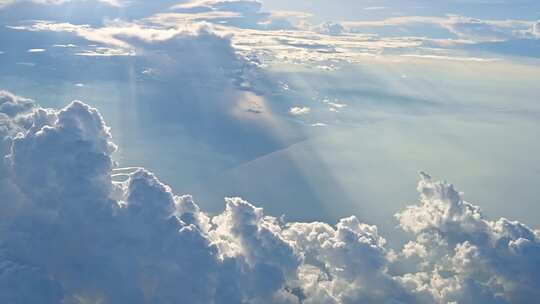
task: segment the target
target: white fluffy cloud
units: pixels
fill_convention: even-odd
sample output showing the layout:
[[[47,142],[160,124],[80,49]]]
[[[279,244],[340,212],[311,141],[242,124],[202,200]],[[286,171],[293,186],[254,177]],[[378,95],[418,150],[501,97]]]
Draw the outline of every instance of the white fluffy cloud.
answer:
[[[417,187],[421,198],[419,205],[413,206],[396,215],[403,229],[415,235],[416,239],[408,244],[402,254],[408,256],[415,255],[421,259],[420,272],[404,276],[404,282],[414,285],[416,289],[429,290],[439,302],[510,303],[526,303],[540,296],[540,282],[537,277],[540,266],[540,233],[518,222],[510,221],[504,218],[494,221],[484,218],[478,207],[462,200],[462,196],[452,185],[445,182],[434,182],[427,174],[422,174],[422,179]]]
[[[23,97],[17,96],[9,92],[0,89],[0,113],[13,117],[20,113],[24,112],[28,110],[34,106],[34,102],[31,100]]]
[[[0,178],[4,177],[7,174],[4,160],[4,156],[8,154],[11,147],[12,140],[15,135],[22,130],[23,130],[24,120],[17,118],[18,115],[27,111],[34,107],[34,103],[32,100],[18,96],[6,91],[0,90]]]
[[[114,164],[111,155],[115,149],[110,132],[98,111],[77,100],[61,110],[36,108],[31,101],[3,91],[6,102],[26,104],[17,111],[2,112],[0,118],[7,169],[0,179],[0,195],[11,198],[0,202],[0,299],[2,303],[82,303],[89,302],[112,303],[447,303],[527,303],[539,297],[540,233],[520,223],[502,219],[494,221],[485,218],[477,207],[464,201],[461,194],[448,183],[434,181],[424,173],[419,184],[420,202],[397,214],[400,226],[414,238],[399,251],[389,250],[377,227],[360,223],[356,217],[343,218],[334,226],[324,223],[288,223],[264,214],[263,210],[239,198],[226,198],[225,211],[214,216],[203,213],[190,196],[179,196],[150,173],[141,168],[129,174],[126,182],[113,181]]]
[[[297,116],[310,114],[309,113],[311,112],[311,108],[307,107],[293,107],[289,109],[290,114]]]

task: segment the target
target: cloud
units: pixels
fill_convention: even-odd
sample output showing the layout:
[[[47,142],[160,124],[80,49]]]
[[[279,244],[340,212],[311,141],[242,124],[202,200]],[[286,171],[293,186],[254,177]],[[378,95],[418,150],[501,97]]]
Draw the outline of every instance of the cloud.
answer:
[[[403,55],[422,56],[429,59],[438,59],[442,57],[466,60],[470,58],[483,60],[482,56],[469,54],[475,44],[502,42],[519,39],[530,39],[537,36],[533,22],[514,20],[481,20],[452,15],[445,17],[422,17],[412,16],[391,18],[383,20],[366,21],[328,22],[314,26],[304,20],[310,15],[299,12],[263,12],[258,1],[216,1],[189,2],[173,6],[172,11],[157,13],[142,19],[131,21],[106,21],[103,26],[95,26],[65,22],[37,21],[20,25],[8,26],[12,29],[39,32],[48,32],[71,33],[99,45],[93,49],[88,46],[74,54],[85,56],[133,56],[145,50],[137,49],[142,41],[147,44],[158,44],[181,37],[193,36],[203,29],[229,39],[234,50],[248,60],[261,66],[273,62],[312,63],[344,62],[351,63],[361,62],[374,57],[381,59]],[[420,26],[424,29],[426,25],[444,30],[448,33],[446,38],[428,38],[424,30],[420,35],[403,36],[402,29],[411,30]],[[366,32],[384,32],[386,28],[396,29],[397,34],[380,36]]]
[[[462,39],[467,39],[475,42],[498,41],[519,38],[524,38],[523,31],[529,29],[533,23],[529,21],[521,20],[487,20],[471,18],[457,15],[449,15],[445,17],[417,16],[411,16],[395,17],[382,20],[368,21],[350,21],[342,22],[343,27],[350,32],[355,32],[360,31],[364,28],[381,28],[385,27],[389,28],[393,27],[401,31],[396,33],[396,35],[402,35],[402,31],[405,29],[420,25],[430,25],[444,29]]]
[[[331,35],[340,35],[344,33],[345,32],[345,28],[339,23],[333,22],[325,22],[315,28],[315,32],[316,31],[322,34]]]
[[[297,138],[280,139],[274,129],[284,127],[273,119],[273,113],[264,105],[266,97],[258,89],[259,79],[267,76],[260,73],[254,58],[249,58],[238,53],[233,44],[231,35],[215,31],[210,24],[191,24],[184,30],[181,25],[163,26],[147,22],[111,22],[102,27],[79,24],[42,22],[21,25],[41,35],[57,36],[59,32],[67,38],[62,44],[74,43],[79,47],[61,48],[52,48],[48,50],[51,66],[59,62],[63,69],[76,71],[79,67],[73,67],[73,59],[68,54],[83,56],[76,62],[99,62],[93,68],[110,81],[117,81],[125,76],[117,72],[125,68],[126,56],[134,63],[134,75],[141,87],[147,88],[141,97],[134,100],[137,111],[131,112],[141,120],[166,122],[171,127],[168,131],[181,130],[181,136],[177,131],[173,132],[187,141],[197,138],[197,143],[208,147],[206,154],[217,153],[231,156],[226,158],[227,166],[233,166],[284,147]],[[153,123],[144,132],[147,137],[162,138],[162,131]],[[243,138],[249,147],[240,147],[222,139],[231,137]],[[89,85],[92,79],[80,79],[76,81]],[[190,113],[179,120],[178,113]],[[212,132],[200,132],[207,128],[213,128]],[[96,44],[89,46],[84,39]],[[256,98],[244,98],[244,96],[255,96]],[[75,40],[74,36],[83,37]]]
[[[72,33],[94,43],[101,44],[99,49],[86,49],[75,54],[84,56],[107,57],[137,55],[132,40],[142,40],[148,43],[165,41],[181,35],[197,32],[199,27],[207,27],[211,23],[214,34],[230,36],[235,51],[261,65],[274,62],[304,63],[337,61],[355,64],[369,58],[386,58],[396,55],[420,55],[426,58],[439,59],[431,56],[443,56],[450,58],[482,58],[479,51],[487,49],[492,52],[506,54],[505,47],[520,46],[516,41],[535,40],[539,37],[534,21],[520,20],[496,20],[478,19],[455,15],[439,16],[411,16],[395,17],[381,20],[329,22],[311,26],[307,20],[310,14],[301,12],[265,12],[260,1],[248,0],[205,0],[179,3],[145,4],[141,1],[115,2],[114,6],[121,5],[130,18],[117,16],[118,11],[112,8],[111,19],[90,21],[86,24],[74,24],[70,22],[39,21],[28,24],[10,26],[11,29]],[[535,53],[522,51],[522,55],[534,57]],[[511,46],[500,46],[495,43],[507,43]],[[41,20],[36,15],[28,20]],[[372,10],[383,7],[365,7]],[[58,4],[62,1],[45,2]],[[145,5],[154,7],[144,10]],[[141,10],[150,15],[141,15]],[[440,50],[448,54],[441,55]],[[126,18],[130,21],[119,21]],[[470,47],[477,44],[478,48]]]
[[[61,286],[56,282],[47,277],[47,274],[38,268],[30,265],[21,264],[11,259],[3,252],[0,256],[1,263],[0,266],[0,301],[4,303],[58,303],[62,301],[62,297]],[[44,292],[35,292],[41,290]]]
[[[98,0],[99,2],[107,4],[114,7],[122,7],[124,4],[122,0]]]
[[[448,21],[443,22],[441,25],[457,35],[462,38],[470,39],[478,42],[489,41],[498,41],[516,38],[521,38],[522,36],[520,32],[530,26],[530,22],[516,21],[511,20],[503,21],[498,21],[482,20],[471,18],[467,18],[459,16],[450,16]]]
[[[29,99],[15,95],[7,91],[0,90],[0,113],[13,117],[30,109],[34,106],[34,102],[30,99]]]
[[[30,53],[41,53],[47,51],[44,49],[34,48],[36,49],[28,49],[27,52]]]
[[[540,39],[540,21],[538,21],[533,24],[532,25],[529,30],[523,31],[524,35]]]
[[[275,219],[264,217],[262,211],[239,199],[228,199],[225,212],[211,220],[197,208],[189,196],[176,196],[152,174],[141,169],[130,174],[128,181],[121,183],[111,182],[112,163],[111,154],[114,150],[109,131],[97,111],[80,102],[74,102],[60,111],[37,109],[27,118],[31,123],[25,132],[15,136],[9,156],[10,178],[28,203],[28,207],[17,217],[4,219],[19,228],[1,240],[7,256],[16,256],[19,266],[2,272],[0,287],[19,284],[17,289],[2,288],[5,299],[19,298],[22,292],[35,288],[31,294],[42,303],[58,303],[62,300],[97,301],[116,303],[127,300],[131,303],[163,303],[178,302],[201,303],[262,302],[272,298],[285,304],[290,296],[284,288],[285,280],[294,276],[300,257],[291,245],[279,235],[280,229]],[[39,271],[34,280],[26,280],[26,269]],[[29,219],[40,227],[35,230],[24,223]],[[33,255],[28,246],[32,246],[35,253],[41,249],[46,251]],[[1,266],[11,262],[3,256]],[[41,231],[39,238],[33,238],[36,231]],[[45,244],[38,240],[46,236]],[[63,248],[60,252],[52,248]]]
[[[25,121],[19,117],[21,115],[32,109],[35,105],[33,100],[21,97],[6,91],[0,90],[0,179],[3,179],[7,174],[7,170],[4,158],[9,152],[11,148],[12,141],[16,134],[24,130],[23,126]],[[8,191],[4,189],[0,189],[0,191]],[[9,199],[9,195],[6,195],[6,199]]]
[[[33,124],[24,135],[14,137],[8,160],[13,171],[13,179],[22,191],[33,201],[45,205],[51,205],[65,204],[67,198],[78,199],[84,199],[84,195],[89,195],[88,200],[97,199],[101,196],[105,197],[110,190],[110,179],[109,172],[113,164],[109,156],[116,148],[110,141],[111,136],[103,121],[102,117],[97,111],[80,102],[74,102],[64,110],[56,112],[42,109],[34,112]],[[64,155],[63,151],[69,151],[70,155]]]
[[[67,3],[79,1],[87,1],[85,0],[0,0],[0,9],[16,3],[30,2],[32,3],[46,5],[61,5]],[[116,7],[122,6],[122,4],[121,0],[96,0],[98,1],[105,4]]]
[[[383,10],[387,9],[387,7],[381,6],[372,6],[370,7],[365,7],[364,10]]]
[[[296,116],[309,114],[311,112],[311,108],[307,107],[293,107],[289,109],[290,114],[291,114]]]
[[[158,29],[136,23],[120,22],[113,22],[104,27],[98,28],[94,28],[89,25],[79,25],[68,23],[57,23],[46,21],[38,21],[28,26],[11,26],[10,28],[17,30],[35,31],[36,32],[45,31],[71,33],[83,38],[91,42],[98,43],[119,49],[126,50],[130,50],[134,48],[127,40],[136,39],[148,43],[165,41],[173,38],[176,36],[194,34],[201,28],[197,26],[187,29],[171,28],[173,29],[162,28]]]
[[[416,236],[416,240],[409,243],[403,253],[407,255],[415,255],[421,258],[420,272],[402,277],[404,283],[414,285],[416,289],[429,290],[439,302],[512,303],[525,303],[539,296],[539,283],[537,273],[540,268],[540,244],[539,233],[518,222],[510,221],[504,218],[494,221],[487,220],[481,213],[479,208],[463,200],[462,195],[452,185],[445,182],[435,182],[426,174],[422,174],[422,179],[417,187],[421,198],[419,205],[411,206],[397,215],[402,228]]]
[[[262,4],[260,1],[248,0],[204,0],[200,1],[194,1],[182,4],[178,4],[172,7],[172,9],[184,10],[193,11],[208,11],[212,10],[227,11],[239,11],[249,13],[257,13],[261,10]]]
[[[490,62],[499,60],[500,59],[492,58],[471,57],[467,57],[461,56],[460,57],[454,56],[449,56],[433,55],[411,54],[400,55],[403,57],[424,59],[439,60],[453,61],[472,62]]]
[[[205,21],[212,22],[216,22],[222,24],[227,24],[233,26],[245,28],[260,28],[261,23],[264,23],[271,14],[261,11],[262,5],[261,1],[251,0],[203,0],[201,1],[193,1],[186,3],[174,5],[171,9],[187,15],[191,14],[196,15],[202,14],[203,15],[211,13],[227,13],[231,15],[221,18],[210,18]]]
[[[0,0],[0,9],[9,5],[15,2],[13,1],[15,0]]]
[[[492,221],[484,217],[478,207],[463,200],[461,195],[450,183],[434,181],[424,172],[418,186],[420,201],[397,214],[400,227],[414,237],[399,251],[390,250],[376,227],[362,223],[355,217],[344,218],[334,226],[324,223],[290,223],[264,214],[263,210],[239,198],[226,198],[224,211],[214,216],[204,213],[189,195],[179,196],[150,172],[138,168],[114,169],[112,135],[98,111],[77,100],[61,110],[45,109],[33,106],[11,115],[3,115],[3,134],[9,147],[0,151],[6,156],[8,169],[0,180],[0,194],[12,198],[0,204],[0,299],[7,302],[74,303],[88,302],[115,303],[165,303],[178,302],[201,303],[429,303],[527,303],[539,296],[540,284],[537,273],[540,268],[540,233],[520,223],[502,219]],[[124,172],[122,181],[113,181],[114,172]],[[21,98],[4,91],[11,103]]]

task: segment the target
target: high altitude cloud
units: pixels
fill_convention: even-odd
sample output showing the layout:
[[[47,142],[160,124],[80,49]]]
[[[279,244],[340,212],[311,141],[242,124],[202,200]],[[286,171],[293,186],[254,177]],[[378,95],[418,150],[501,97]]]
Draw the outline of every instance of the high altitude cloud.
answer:
[[[261,13],[262,4],[260,1],[248,0],[204,0],[202,1],[193,1],[186,3],[173,6],[172,9],[181,13],[196,14],[215,12],[227,12],[231,14],[215,21],[226,22],[236,26],[249,27],[256,27],[271,14],[262,12]]]
[[[20,2],[30,2],[38,4],[51,5],[60,5],[66,3],[78,1],[88,1],[86,0],[0,0],[0,8],[13,4]],[[120,0],[95,0],[112,6],[120,6],[121,2],[118,1]]]
[[[257,62],[274,61],[312,62],[337,61],[354,62],[363,60],[368,56],[378,56],[384,52],[392,53],[413,53],[425,45],[441,47],[441,43],[422,37],[406,37],[384,38],[369,34],[354,33],[353,28],[362,26],[362,24],[327,22],[317,26],[311,26],[304,21],[304,26],[294,26],[289,20],[302,15],[298,13],[286,12],[267,13],[261,10],[260,1],[245,0],[225,1],[211,0],[213,1],[196,1],[175,5],[169,10],[151,15],[141,19],[129,21],[109,21],[101,26],[40,20],[31,23],[9,25],[9,29],[39,32],[53,32],[73,34],[90,42],[100,44],[96,47],[85,47],[85,50],[77,50],[75,54],[89,56],[130,56],[137,55],[144,56],[144,48],[137,48],[137,40],[149,44],[158,44],[184,36],[195,35],[200,28],[209,28],[208,24],[212,24],[212,32],[220,36],[227,36],[236,52]],[[444,22],[435,18],[430,18],[431,22]]]
[[[8,303],[80,303],[89,302],[112,303],[347,303],[527,303],[539,296],[540,284],[537,273],[540,268],[540,233],[520,223],[503,219],[492,221],[485,218],[477,207],[464,201],[451,184],[434,181],[424,173],[419,184],[420,202],[397,214],[401,227],[415,237],[399,251],[389,250],[377,227],[360,223],[356,217],[343,218],[334,226],[324,223],[288,223],[264,214],[263,210],[239,198],[226,198],[224,212],[214,216],[203,213],[190,196],[179,196],[147,170],[140,169],[128,174],[126,181],[113,181],[115,163],[111,156],[115,149],[110,132],[99,112],[76,100],[62,110],[43,109],[33,105],[1,116],[7,171],[0,179],[3,200],[0,206],[0,301]],[[29,101],[4,92],[13,103]]]
[[[364,28],[380,28],[384,27],[405,30],[420,25],[427,25],[442,28],[462,39],[468,39],[475,42],[492,41],[504,40],[514,38],[525,38],[522,33],[532,27],[533,22],[524,20],[487,20],[471,18],[455,15],[449,15],[445,17],[413,16],[394,17],[382,20],[368,21],[353,21],[343,22],[343,27],[348,31],[356,32],[360,31]]]
[[[492,53],[515,55],[514,47],[524,45],[532,51],[521,51],[518,55],[535,57],[536,41],[540,36],[533,20],[494,20],[470,18],[458,15],[448,15],[444,17],[424,16],[404,16],[378,20],[362,21],[324,22],[318,25],[310,24],[307,18],[310,14],[298,12],[265,12],[262,7],[262,2],[254,0],[208,0],[175,2],[171,1],[103,1],[114,6],[122,6],[122,11],[112,6],[106,18],[89,19],[88,24],[75,24],[73,19],[64,19],[53,16],[49,18],[37,15],[27,16],[27,20],[39,20],[30,25],[10,24],[12,29],[73,33],[93,43],[103,44],[93,49],[75,53],[86,56],[132,56],[136,54],[129,40],[135,38],[150,42],[160,42],[175,37],[183,32],[196,31],[201,23],[214,25],[213,31],[219,35],[230,35],[232,44],[236,51],[261,62],[270,61],[303,63],[337,61],[352,63],[365,60],[366,56],[381,58],[381,55],[410,55],[433,59],[469,60],[479,57],[477,50],[487,50]],[[72,3],[78,0],[33,0],[42,3],[55,4]]]

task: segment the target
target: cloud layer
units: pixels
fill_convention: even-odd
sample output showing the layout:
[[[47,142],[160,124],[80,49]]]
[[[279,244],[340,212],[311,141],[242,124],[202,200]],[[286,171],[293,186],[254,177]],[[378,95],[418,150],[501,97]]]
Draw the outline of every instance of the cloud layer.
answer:
[[[290,223],[264,214],[263,210],[239,198],[226,198],[224,212],[213,216],[202,211],[190,196],[179,196],[147,170],[117,169],[111,155],[115,150],[110,131],[97,110],[77,100],[61,110],[41,109],[31,101],[2,91],[2,105],[10,103],[10,107],[0,107],[4,174],[0,176],[0,192],[5,199],[0,206],[0,300],[4,303],[82,303],[89,302],[112,303],[396,303],[528,303],[539,296],[540,284],[537,273],[540,268],[540,233],[520,223],[502,219],[491,221],[483,216],[478,207],[463,200],[462,196],[451,184],[435,181],[424,173],[418,186],[421,200],[396,215],[402,229],[413,237],[401,250],[391,250],[375,226],[360,223],[354,216],[340,220],[336,225],[321,223]]]
[[[76,50],[75,55],[95,56],[144,55],[131,41],[136,39],[149,43],[161,43],[181,35],[192,34],[202,27],[210,28],[216,35],[229,37],[236,52],[259,63],[288,62],[309,64],[315,62],[361,62],[366,58],[382,58],[386,56],[391,59],[400,56],[443,60],[464,61],[489,59],[494,54],[501,56],[513,55],[537,57],[534,51],[515,53],[512,49],[524,43],[537,47],[538,41],[537,22],[529,20],[494,20],[470,18],[458,15],[436,16],[406,16],[367,21],[324,22],[320,24],[309,23],[310,14],[299,12],[265,12],[260,1],[248,0],[209,0],[187,2],[174,5],[165,3],[156,10],[150,10],[145,17],[128,19],[112,16],[105,21],[94,24],[74,24],[64,20],[45,20],[36,17],[27,19],[39,20],[32,23],[12,24],[11,29],[35,31],[48,31],[74,34],[98,45],[96,49]],[[140,2],[121,2],[126,12],[136,11]]]

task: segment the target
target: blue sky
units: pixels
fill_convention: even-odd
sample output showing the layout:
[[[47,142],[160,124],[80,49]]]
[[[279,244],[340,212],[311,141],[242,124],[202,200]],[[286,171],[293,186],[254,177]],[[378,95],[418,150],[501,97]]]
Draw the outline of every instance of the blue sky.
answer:
[[[539,251],[539,145],[540,5],[537,1],[283,1],[279,0],[135,1],[76,0],[66,1],[0,1],[0,151],[5,161],[0,168],[0,193],[11,202],[2,207],[5,234],[23,237],[0,237],[0,258],[25,270],[33,264],[39,276],[27,271],[19,276],[0,275],[0,292],[22,279],[26,288],[43,285],[42,303],[89,301],[147,303],[167,303],[185,297],[196,303],[261,303],[270,298],[277,303],[315,303],[318,296],[325,303],[375,302],[422,303],[468,302],[483,303],[526,303],[539,292],[535,272],[540,266],[533,255]],[[48,235],[60,231],[50,244],[65,251],[67,265],[52,256],[34,257],[25,248],[45,245],[34,239],[32,228],[21,224],[29,217]],[[181,256],[196,265],[195,279],[215,282],[211,295],[188,284],[177,292],[164,281],[185,280],[188,266],[174,263]],[[114,280],[133,276],[115,290],[101,281],[106,269],[90,270],[94,264],[109,265],[115,272]],[[183,240],[172,252],[156,254],[133,244],[175,245],[175,236]],[[86,248],[74,241],[84,235],[100,244]],[[89,277],[80,276],[68,263],[79,263]],[[174,266],[167,272],[150,260],[154,258]],[[6,292],[5,301],[16,301],[21,294]],[[485,265],[521,264],[518,270]],[[129,245],[106,249],[117,238]],[[101,221],[105,231],[92,228],[91,221]],[[459,262],[470,256],[472,272]],[[140,249],[140,253],[121,261],[119,257]],[[370,293],[366,278],[376,276]],[[460,192],[440,178],[458,184]],[[312,283],[318,276],[325,284]]]

